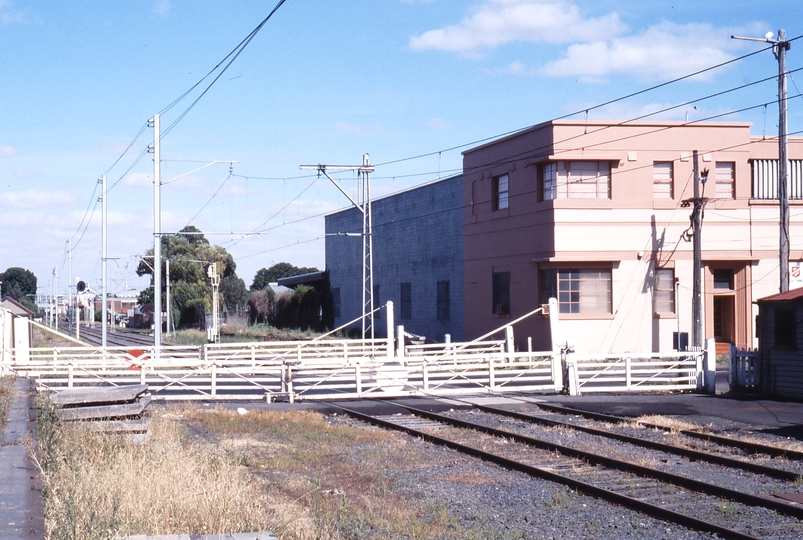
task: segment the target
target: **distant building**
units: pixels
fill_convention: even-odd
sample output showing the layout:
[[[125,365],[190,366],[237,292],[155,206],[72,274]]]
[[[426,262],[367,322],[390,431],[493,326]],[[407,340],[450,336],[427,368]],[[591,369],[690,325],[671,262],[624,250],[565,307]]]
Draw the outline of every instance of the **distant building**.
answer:
[[[442,342],[448,333],[454,341],[464,338],[463,294],[463,240],[461,210],[462,176],[456,176],[372,201],[374,293],[375,307],[393,300],[395,323],[405,327],[405,331]],[[360,317],[362,309],[362,214],[355,207],[326,215],[326,263],[331,289],[334,326],[339,326]],[[375,314],[376,336],[386,336],[385,312],[380,311]],[[352,327],[361,327],[358,320]]]

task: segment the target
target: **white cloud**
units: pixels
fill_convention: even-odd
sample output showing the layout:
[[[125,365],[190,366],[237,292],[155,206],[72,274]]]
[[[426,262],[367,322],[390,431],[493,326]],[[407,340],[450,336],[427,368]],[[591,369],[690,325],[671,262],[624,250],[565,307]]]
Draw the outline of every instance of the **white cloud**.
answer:
[[[169,0],[157,0],[153,13],[157,16],[161,18],[166,18],[169,14],[171,9],[171,5]]]
[[[14,157],[18,155],[18,151],[14,148],[8,145],[0,145],[0,158],[7,158]]]
[[[558,43],[585,42],[608,39],[624,32],[626,28],[616,12],[595,18],[586,18],[576,5],[560,0],[487,0],[458,24],[432,30],[410,38],[409,45],[414,51],[439,50],[477,56],[479,51],[496,48],[501,45],[517,41]]]
[[[71,194],[63,190],[54,191],[36,190],[30,189],[28,190],[13,192],[4,192],[0,198],[0,204],[10,208],[23,209],[52,208],[67,207],[73,205],[75,201]]]
[[[599,41],[570,45],[564,58],[546,64],[542,70],[545,75],[556,77],[577,77],[584,82],[603,82],[608,75],[632,74],[643,80],[669,80],[732,59],[733,55],[728,51],[736,48],[729,38],[731,32],[724,29],[716,29],[709,24],[694,24],[680,25],[669,22],[661,22],[639,35],[615,38],[609,42]],[[697,76],[703,80],[712,78],[714,73]]]
[[[8,0],[0,0],[0,24],[7,25],[17,23],[24,23],[25,21],[24,13],[16,10],[12,8],[12,3]]]
[[[452,123],[446,121],[439,117],[436,117],[426,122],[427,126],[434,129],[446,129],[452,125]]]
[[[154,184],[152,176],[147,173],[139,172],[126,175],[121,182],[123,186],[135,188],[153,188],[153,184]]]

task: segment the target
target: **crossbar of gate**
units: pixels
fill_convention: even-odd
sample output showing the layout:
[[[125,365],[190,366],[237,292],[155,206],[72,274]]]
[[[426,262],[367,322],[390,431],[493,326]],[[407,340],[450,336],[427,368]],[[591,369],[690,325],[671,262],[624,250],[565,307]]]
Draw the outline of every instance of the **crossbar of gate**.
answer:
[[[138,347],[136,354],[125,347],[65,347],[32,349],[19,357],[5,354],[0,369],[35,378],[41,388],[52,390],[92,385],[147,384],[154,398],[165,400],[244,400],[285,398],[289,400],[347,399],[364,397],[441,396],[484,393],[526,392],[558,392],[564,390],[564,380],[585,392],[696,389],[703,387],[703,353],[656,353],[597,356],[580,356],[559,345],[551,351],[514,351],[512,325],[522,317],[483,336],[484,340],[503,330],[506,339],[404,346],[402,338],[395,349],[393,338],[370,340],[319,339],[308,341],[211,344],[198,347],[163,346],[155,356],[153,347]],[[552,341],[559,344],[554,327]],[[525,316],[541,312],[541,307]],[[396,335],[404,336],[403,326]],[[556,315],[549,320],[557,323]]]
[[[600,392],[641,390],[645,391],[664,390],[696,390],[702,386],[702,368],[704,352],[669,352],[667,353],[652,353],[644,356],[631,354],[621,357],[606,355],[588,355],[581,357],[573,354],[570,362],[576,365],[578,387],[583,392]]]

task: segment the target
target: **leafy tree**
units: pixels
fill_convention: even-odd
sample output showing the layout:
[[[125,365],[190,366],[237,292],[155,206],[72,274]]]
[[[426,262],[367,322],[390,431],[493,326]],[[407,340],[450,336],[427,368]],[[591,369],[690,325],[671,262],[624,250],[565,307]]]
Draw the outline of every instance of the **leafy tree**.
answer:
[[[316,267],[298,267],[286,262],[280,262],[268,268],[262,268],[256,274],[251,289],[253,291],[265,289],[270,283],[275,282],[282,278],[319,271]]]
[[[171,319],[181,326],[189,326],[195,324],[204,324],[206,311],[212,307],[212,289],[207,271],[211,263],[216,263],[217,274],[221,276],[220,291],[227,306],[244,305],[247,301],[247,293],[244,282],[236,274],[236,264],[232,256],[221,246],[212,246],[197,227],[190,225],[181,230],[177,235],[161,237],[163,289],[162,294],[163,304],[166,308],[166,262],[170,260],[171,312]],[[140,262],[136,270],[138,275],[152,275],[152,248]],[[140,293],[138,302],[141,306],[153,302],[153,285]]]
[[[2,296],[7,296],[19,301],[21,301],[27,297],[31,296],[35,296],[37,288],[37,278],[31,271],[18,267],[10,267],[0,275],[0,280],[2,280],[2,285],[0,288]]]

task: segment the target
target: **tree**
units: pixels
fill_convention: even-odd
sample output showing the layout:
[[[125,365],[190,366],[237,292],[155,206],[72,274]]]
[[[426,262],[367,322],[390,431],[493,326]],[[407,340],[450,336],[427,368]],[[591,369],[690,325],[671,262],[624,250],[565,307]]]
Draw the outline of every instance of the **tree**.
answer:
[[[247,293],[244,282],[236,274],[236,264],[231,255],[221,246],[212,246],[197,227],[190,225],[181,230],[177,235],[161,236],[163,288],[162,294],[163,304],[166,308],[166,261],[170,260],[171,312],[171,320],[176,321],[178,326],[204,325],[206,312],[211,308],[212,289],[207,271],[211,263],[215,263],[217,272],[221,277],[221,293],[226,306],[244,305],[247,301]],[[138,275],[152,275],[152,248],[140,262],[136,270]],[[153,284],[139,294],[139,305],[145,305],[153,302]]]
[[[268,268],[262,268],[256,274],[251,289],[252,291],[265,289],[270,283],[275,282],[282,278],[320,271],[314,267],[297,267],[286,262],[280,262]]]
[[[10,267],[0,275],[2,282],[0,289],[2,296],[7,296],[19,301],[29,298],[36,295],[37,285],[37,278],[31,271],[18,267]]]

